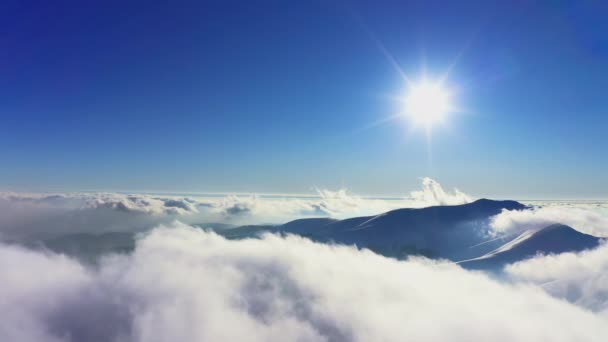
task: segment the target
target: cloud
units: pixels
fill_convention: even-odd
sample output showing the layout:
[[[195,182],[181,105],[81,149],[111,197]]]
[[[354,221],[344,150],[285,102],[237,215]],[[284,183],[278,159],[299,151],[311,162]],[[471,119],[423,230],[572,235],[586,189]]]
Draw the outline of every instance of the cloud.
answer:
[[[154,215],[181,215],[192,212],[197,212],[196,208],[189,203],[182,200],[156,198],[143,195],[131,195],[109,194],[98,194],[85,199],[86,207],[95,209],[96,208],[105,207],[118,210],[120,211],[142,213]]]
[[[248,223],[263,222],[283,223],[295,219],[305,217],[326,217],[343,218],[357,216],[377,214],[404,205],[404,201],[392,201],[361,197],[345,189],[334,191],[323,189],[316,189],[318,195],[314,197],[263,197],[254,195],[246,196],[227,196],[219,200],[213,201],[207,214],[220,213],[226,219]]]
[[[579,208],[549,206],[547,207],[534,208],[523,210],[505,210],[491,219],[490,226],[494,234],[513,234],[520,233],[527,230],[535,230],[543,228],[555,223],[559,223],[567,225],[581,232],[595,236],[608,237],[608,217],[592,210]]]
[[[87,209],[108,208],[126,212],[133,212],[157,215],[181,215],[198,212],[195,202],[187,198],[166,198],[155,196],[136,194],[102,193],[77,193],[55,194],[8,193],[0,193],[0,200],[7,201],[13,203],[20,203],[44,206],[48,208],[77,209]]]
[[[5,341],[33,342],[60,341],[120,341],[114,338],[131,329],[129,313],[121,302],[120,289],[111,287],[103,283],[105,280],[76,262],[61,255],[33,251],[15,246],[0,245],[0,278],[3,284],[0,290],[0,311],[7,313],[0,322],[0,340]]]
[[[473,200],[470,196],[455,188],[452,192],[446,192],[438,182],[425,176],[422,180],[422,190],[410,192],[410,196],[414,201],[424,204],[421,206],[446,205],[456,205],[468,203]]]
[[[220,210],[224,216],[230,218],[236,216],[240,217],[251,213],[258,204],[259,200],[256,196],[250,196],[244,199],[236,196],[229,196],[216,204],[211,206],[211,208],[215,208]]]
[[[22,239],[42,235],[54,235],[77,232],[100,233],[114,231],[118,232],[129,231],[140,231],[149,229],[159,224],[171,222],[175,217],[185,217],[199,215],[202,204],[187,198],[173,198],[147,195],[107,193],[30,194],[26,193],[0,193],[0,237],[7,239]]]
[[[70,232],[102,233],[112,231],[125,232],[148,230],[159,224],[165,224],[177,218],[181,221],[193,224],[215,223],[246,224],[280,224],[296,219],[310,217],[330,217],[340,219],[361,216],[372,216],[391,210],[407,207],[423,207],[431,205],[467,203],[472,198],[457,190],[451,193],[444,191],[438,182],[424,177],[421,190],[412,192],[412,196],[399,198],[377,198],[360,196],[346,189],[335,190],[317,189],[316,196],[299,197],[287,196],[228,195],[219,197],[187,197],[143,194],[101,193],[67,193],[49,194],[15,193],[0,193],[0,233],[6,238],[22,238],[33,235],[44,234],[60,234]]]
[[[541,255],[528,260],[509,265],[505,268],[505,272],[511,279],[541,285],[547,292],[556,297],[565,299],[576,304],[593,310],[602,314],[608,319],[608,245],[606,243],[597,248],[579,253],[564,253],[556,255]]]
[[[130,255],[106,256],[97,268],[85,267],[75,261],[59,255],[30,251],[19,247],[0,245],[0,310],[7,313],[0,322],[0,340],[5,341],[239,341],[402,341],[409,338],[418,341],[462,341],[481,340],[504,341],[604,341],[608,335],[608,320],[583,308],[551,297],[534,285],[510,285],[497,282],[480,273],[465,271],[457,266],[420,259],[401,261],[385,258],[368,251],[347,247],[318,244],[302,238],[267,235],[260,239],[229,241],[215,234],[177,224],[153,230],[139,240],[135,251]]]
[[[324,216],[341,219],[358,216],[369,216],[400,208],[409,207],[416,208],[437,205],[454,205],[467,203],[472,201],[472,197],[456,189],[452,192],[446,192],[437,181],[427,178],[422,178],[422,190],[411,192],[409,197],[389,199],[383,198],[373,198],[360,196],[346,189],[341,189],[334,191],[326,189],[316,189],[317,196],[304,198],[264,198],[257,196],[229,196],[211,206],[221,211],[227,217],[237,220],[246,213],[249,224],[253,218],[259,222],[284,222],[301,217]]]

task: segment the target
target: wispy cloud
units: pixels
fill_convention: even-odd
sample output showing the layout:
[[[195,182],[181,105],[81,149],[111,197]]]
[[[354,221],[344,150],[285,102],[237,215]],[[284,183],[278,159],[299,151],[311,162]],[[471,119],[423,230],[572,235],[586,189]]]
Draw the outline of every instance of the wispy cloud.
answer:
[[[422,189],[418,191],[413,191],[410,195],[413,200],[426,206],[439,205],[456,205],[468,203],[472,201],[472,197],[455,188],[452,192],[444,190],[442,186],[436,181],[425,176],[422,180]]]

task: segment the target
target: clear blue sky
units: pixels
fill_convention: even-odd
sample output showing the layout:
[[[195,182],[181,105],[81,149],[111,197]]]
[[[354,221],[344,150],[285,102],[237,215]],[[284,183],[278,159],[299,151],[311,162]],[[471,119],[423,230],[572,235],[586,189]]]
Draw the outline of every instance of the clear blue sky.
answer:
[[[316,1],[2,1],[0,11],[0,188],[20,190],[93,190],[309,192],[312,187],[347,188],[362,194],[402,194],[417,187],[419,177],[428,176],[476,195],[525,198],[553,197],[608,198],[608,34],[607,9],[597,4],[563,1],[532,2],[522,1],[480,2]],[[457,104],[467,112],[455,114],[433,131],[432,166],[428,163],[425,133],[409,129],[407,120],[397,120],[363,129],[397,111],[398,104],[388,96],[402,93],[406,85],[371,36],[385,46],[409,77],[419,78],[425,65],[428,75],[439,77],[452,67],[448,81]]]

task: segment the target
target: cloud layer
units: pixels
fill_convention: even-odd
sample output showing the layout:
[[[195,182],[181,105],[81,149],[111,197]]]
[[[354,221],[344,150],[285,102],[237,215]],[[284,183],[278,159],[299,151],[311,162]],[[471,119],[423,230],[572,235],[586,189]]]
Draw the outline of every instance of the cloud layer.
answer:
[[[505,271],[511,279],[540,285],[549,293],[557,297],[566,299],[571,302],[581,306],[589,308],[603,315],[608,319],[608,243],[595,249],[578,253],[564,253],[557,255],[543,255],[507,266]]]
[[[195,196],[189,197],[160,195],[105,193],[68,193],[50,194],[0,193],[0,234],[10,238],[15,238],[39,234],[60,234],[70,232],[80,232],[99,233],[111,231],[143,231],[159,224],[166,224],[177,218],[182,221],[193,224],[206,223],[253,224],[278,224],[305,217],[331,217],[340,219],[358,216],[376,215],[389,210],[406,207],[420,207],[442,204],[460,204],[469,201],[470,197],[456,190],[452,193],[444,191],[437,182],[425,177],[422,181],[422,190],[412,192],[409,197],[391,199],[362,197],[343,189],[336,191],[319,189],[316,196],[301,197],[248,195],[244,196],[229,195],[223,196]]]
[[[57,255],[26,250],[15,246],[0,245],[0,310],[7,313],[0,322],[0,341],[148,341],[385,341],[462,341],[481,340],[504,341],[604,341],[608,336],[608,320],[581,307],[553,298],[535,286],[502,284],[479,273],[465,271],[457,266],[420,259],[397,261],[352,248],[317,244],[299,237],[266,236],[261,239],[230,241],[217,235],[177,224],[176,227],[155,229],[140,240],[133,254],[105,258],[97,268],[85,267],[73,260]]]
[[[546,207],[540,207],[524,210],[506,210],[492,218],[490,226],[496,234],[513,234],[520,233],[527,230],[535,230],[543,228],[555,223],[561,223],[572,227],[581,232],[600,237],[608,237],[608,218],[596,211],[588,209],[565,207],[550,206]]]

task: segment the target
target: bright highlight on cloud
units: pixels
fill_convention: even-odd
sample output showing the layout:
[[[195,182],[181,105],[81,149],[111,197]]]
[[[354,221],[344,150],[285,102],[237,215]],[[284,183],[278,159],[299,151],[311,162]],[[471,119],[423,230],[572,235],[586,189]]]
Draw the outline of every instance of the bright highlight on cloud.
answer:
[[[121,341],[334,341],[402,341],[407,338],[419,341],[604,341],[608,333],[608,319],[583,308],[552,297],[533,285],[505,285],[478,273],[465,271],[457,266],[420,259],[402,262],[352,248],[317,244],[298,237],[266,236],[262,239],[231,241],[216,235],[182,225],[156,229],[140,240],[133,254],[106,258],[98,268],[88,268],[62,256],[31,251],[12,246],[0,245],[0,310],[7,313],[0,322],[0,341]],[[19,261],[20,267],[10,267]]]
[[[410,196],[415,201],[426,204],[424,206],[441,205],[456,205],[468,203],[473,200],[470,196],[455,188],[451,193],[449,191],[445,191],[441,185],[436,181],[425,176],[422,180],[422,190],[411,192]]]
[[[543,207],[524,210],[514,210],[512,211],[506,210],[491,219],[491,227],[496,234],[516,234],[528,230],[535,230],[543,228],[555,223],[561,223],[572,227],[581,232],[592,235],[602,237],[608,237],[608,218],[595,211],[587,209],[551,206],[553,207]]]

